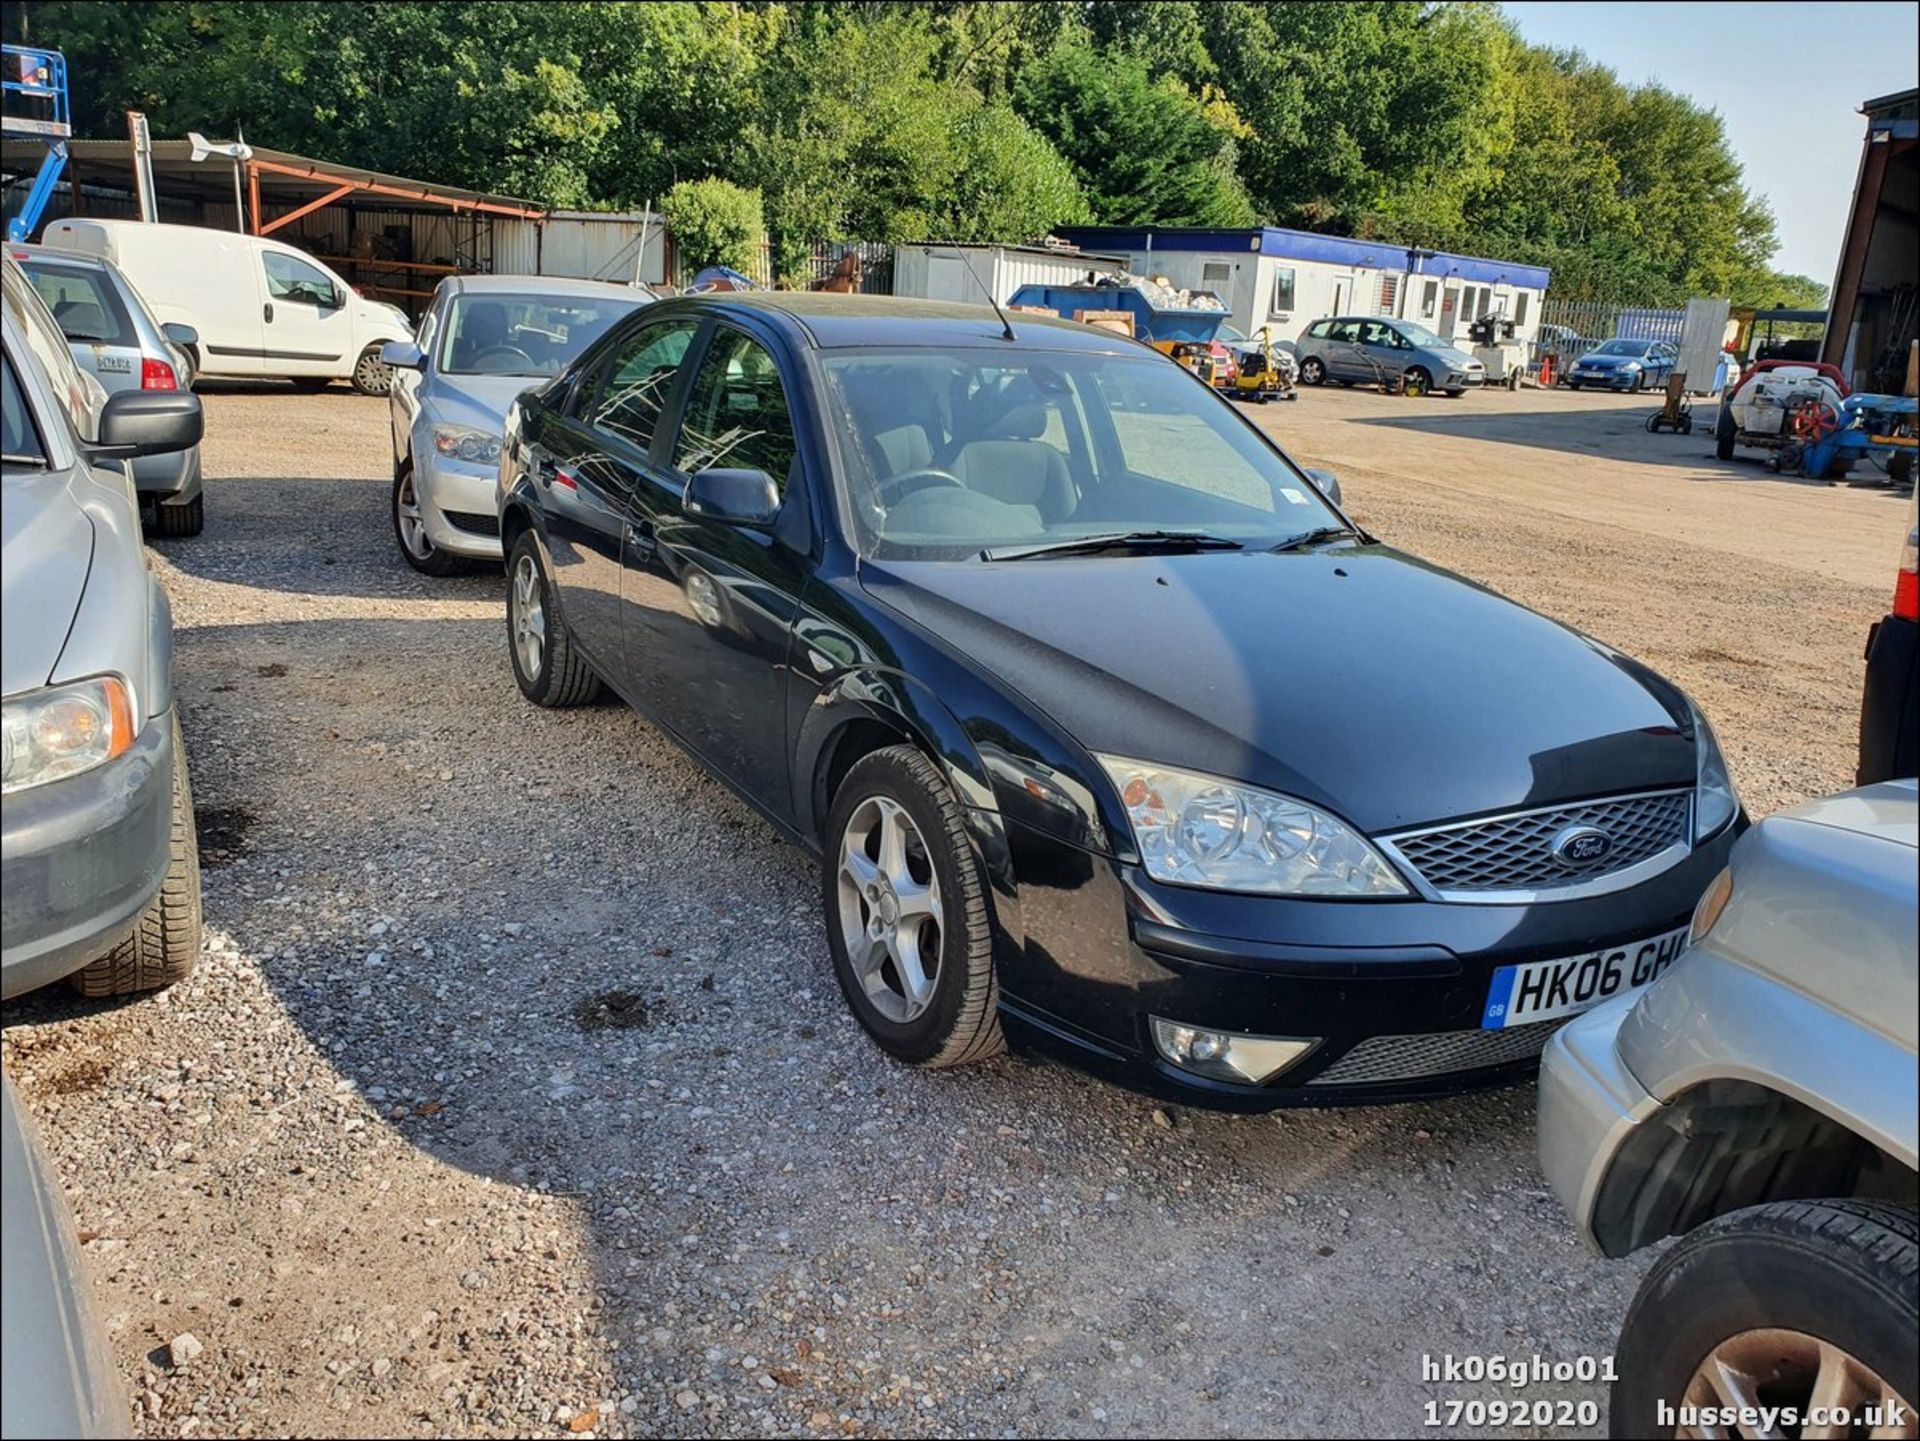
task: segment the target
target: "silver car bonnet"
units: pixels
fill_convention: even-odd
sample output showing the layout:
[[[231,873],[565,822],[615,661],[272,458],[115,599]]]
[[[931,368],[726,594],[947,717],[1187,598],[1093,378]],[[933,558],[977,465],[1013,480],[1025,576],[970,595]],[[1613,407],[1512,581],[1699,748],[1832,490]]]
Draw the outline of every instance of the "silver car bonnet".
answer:
[[[506,412],[518,396],[525,391],[546,384],[550,377],[538,375],[449,374],[437,371],[427,378],[418,394],[423,410],[431,410],[431,419],[447,423],[467,425],[498,435],[503,431]]]
[[[0,496],[0,531],[3,535],[4,566],[0,568],[0,692],[10,696],[46,684],[65,645],[88,577],[95,540],[94,526],[71,490],[72,470],[9,473]]]

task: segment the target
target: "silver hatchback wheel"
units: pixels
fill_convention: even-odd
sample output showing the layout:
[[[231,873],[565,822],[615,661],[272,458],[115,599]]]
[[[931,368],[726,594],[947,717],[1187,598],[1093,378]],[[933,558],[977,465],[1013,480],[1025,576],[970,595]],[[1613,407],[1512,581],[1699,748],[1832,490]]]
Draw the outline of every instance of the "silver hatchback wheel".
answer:
[[[535,557],[529,552],[522,554],[515,565],[510,595],[510,628],[516,659],[526,680],[535,682],[539,680],[544,661],[547,627],[541,575]]]
[[[904,807],[887,797],[875,795],[858,804],[849,817],[840,841],[837,880],[839,923],[848,960],[869,1002],[886,1019],[902,1024],[915,1020],[929,1007],[936,987],[944,932],[944,916],[939,883],[925,839]]]
[[[418,500],[412,470],[406,470],[395,489],[396,523],[401,543],[411,557],[421,561],[429,560],[436,549],[427,533]]]

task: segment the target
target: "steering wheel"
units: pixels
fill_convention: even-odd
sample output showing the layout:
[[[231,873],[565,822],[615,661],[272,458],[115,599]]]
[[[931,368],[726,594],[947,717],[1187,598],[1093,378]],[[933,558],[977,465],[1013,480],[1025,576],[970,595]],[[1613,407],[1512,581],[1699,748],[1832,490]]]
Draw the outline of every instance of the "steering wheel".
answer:
[[[947,487],[965,489],[964,483],[949,471],[934,467],[921,467],[884,479],[875,486],[875,499],[882,509],[890,509],[908,496],[922,490]]]
[[[485,364],[490,358],[504,361],[510,364],[523,364],[530,367],[534,364],[532,357],[521,348],[508,344],[500,344],[488,347],[474,355],[469,364],[472,369],[485,369]]]

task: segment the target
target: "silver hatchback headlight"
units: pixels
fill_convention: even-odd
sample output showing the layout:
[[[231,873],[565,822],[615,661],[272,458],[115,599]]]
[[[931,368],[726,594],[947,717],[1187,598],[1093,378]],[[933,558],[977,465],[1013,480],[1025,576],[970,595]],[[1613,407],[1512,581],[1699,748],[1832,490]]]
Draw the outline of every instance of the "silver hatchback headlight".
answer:
[[[1212,776],[1115,756],[1095,755],[1119,792],[1147,873],[1168,883],[1255,894],[1363,898],[1402,897],[1409,890],[1373,845],[1343,822],[1312,805],[1280,794]]]

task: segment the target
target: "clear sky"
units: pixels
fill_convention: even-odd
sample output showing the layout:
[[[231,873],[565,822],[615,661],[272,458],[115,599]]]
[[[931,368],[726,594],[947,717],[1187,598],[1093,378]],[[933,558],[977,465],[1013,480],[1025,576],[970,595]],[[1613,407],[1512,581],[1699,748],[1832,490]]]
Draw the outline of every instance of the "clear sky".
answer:
[[[1890,3],[1656,3],[1634,0],[1630,3],[1506,3],[1503,7],[1529,42],[1583,51],[1633,85],[1654,81],[1721,113],[1750,188],[1769,199],[1780,237],[1774,266],[1831,284],[1855,181],[1865,121],[1856,111],[1861,101],[1920,84],[1920,7],[1907,0]]]

